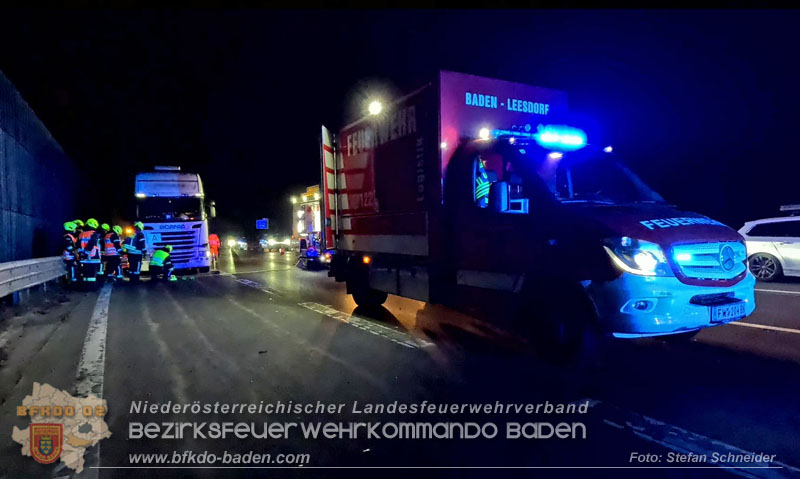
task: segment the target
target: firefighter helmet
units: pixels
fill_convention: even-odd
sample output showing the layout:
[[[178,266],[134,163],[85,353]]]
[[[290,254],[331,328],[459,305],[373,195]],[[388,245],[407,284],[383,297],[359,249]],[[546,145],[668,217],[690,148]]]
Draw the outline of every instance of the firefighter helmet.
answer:
[[[114,227],[113,225],[112,231],[118,235],[120,235],[120,237],[123,233],[123,229],[119,225],[115,225]]]
[[[173,249],[174,248],[170,245],[166,245],[165,248],[166,251],[171,253]]]
[[[64,225],[64,230],[70,232],[74,232],[77,228],[77,226],[75,222],[65,222]]]
[[[108,223],[103,223],[100,228],[106,231],[110,231],[111,229],[111,228]]]
[[[86,226],[90,227],[88,228],[96,229],[99,225],[98,221],[96,219],[92,218],[91,218],[86,221]]]
[[[73,223],[75,223],[77,227],[82,228],[84,227],[84,223],[82,220],[78,219],[74,220]]]
[[[144,224],[141,222],[136,222],[134,225],[135,228],[139,228],[138,229],[143,231],[144,229]]]

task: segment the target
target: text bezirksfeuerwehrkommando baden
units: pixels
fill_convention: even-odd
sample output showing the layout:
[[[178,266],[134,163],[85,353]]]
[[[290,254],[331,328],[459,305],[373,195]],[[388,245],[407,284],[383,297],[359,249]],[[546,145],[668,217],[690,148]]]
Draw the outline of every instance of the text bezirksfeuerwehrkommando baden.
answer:
[[[198,416],[236,415],[240,421],[193,421],[129,422],[128,439],[225,439],[229,438],[284,439],[297,435],[309,439],[467,439],[503,437],[509,439],[586,439],[586,426],[581,422],[561,422],[555,423],[539,421],[495,423],[491,421],[484,422],[441,420],[443,415],[456,415],[569,414],[587,414],[590,401],[578,403],[469,403],[449,404],[424,401],[413,403],[392,402],[386,403],[326,403],[322,402],[298,403],[287,401],[248,403],[202,403],[198,401],[189,403],[132,401],[130,411],[131,415],[189,415]],[[319,419],[319,416],[340,414],[353,415],[382,415],[415,416],[417,421],[333,421],[287,422],[275,421],[274,415],[310,415],[309,419]],[[241,421],[241,415],[271,415],[270,421]],[[430,414],[432,421],[419,420]]]
[[[327,403],[320,401],[305,403],[298,403],[291,401],[285,401],[249,403],[204,403],[197,401],[186,403],[171,402],[154,403],[147,401],[132,401],[129,414],[203,414],[207,415],[226,414],[440,414],[582,414],[588,413],[589,401],[578,403],[551,403],[547,401],[540,403],[504,403],[499,401],[492,403],[433,403],[426,401],[407,403],[395,401],[387,403],[363,403],[356,401],[349,403]]]

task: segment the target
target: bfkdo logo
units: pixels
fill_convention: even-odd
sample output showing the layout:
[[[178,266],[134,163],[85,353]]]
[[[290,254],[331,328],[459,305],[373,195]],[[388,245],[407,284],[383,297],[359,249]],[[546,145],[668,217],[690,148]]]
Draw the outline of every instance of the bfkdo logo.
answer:
[[[60,456],[62,451],[63,437],[63,428],[62,424],[32,423],[30,426],[30,450],[31,454],[36,461],[45,464],[49,464],[55,462]]]

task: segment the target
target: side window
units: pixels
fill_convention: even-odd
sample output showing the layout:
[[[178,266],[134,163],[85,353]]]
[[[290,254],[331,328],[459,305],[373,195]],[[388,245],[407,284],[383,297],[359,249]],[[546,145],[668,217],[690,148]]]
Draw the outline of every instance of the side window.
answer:
[[[758,224],[747,233],[748,236],[757,237],[800,237],[800,221],[783,221],[779,222]]]

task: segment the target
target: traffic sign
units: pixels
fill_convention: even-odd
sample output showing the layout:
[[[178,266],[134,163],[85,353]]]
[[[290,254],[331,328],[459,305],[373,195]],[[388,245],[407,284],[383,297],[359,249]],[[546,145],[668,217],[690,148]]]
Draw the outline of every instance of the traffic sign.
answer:
[[[256,220],[256,229],[261,230],[267,230],[269,227],[269,222],[268,218],[263,218],[259,220]]]

